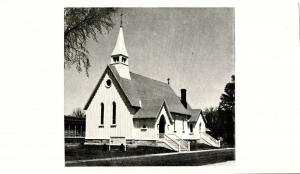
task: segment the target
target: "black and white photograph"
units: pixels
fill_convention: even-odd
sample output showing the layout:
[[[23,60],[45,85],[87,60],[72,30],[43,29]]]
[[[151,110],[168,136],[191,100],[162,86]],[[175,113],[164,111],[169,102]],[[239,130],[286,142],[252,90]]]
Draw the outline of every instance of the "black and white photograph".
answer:
[[[300,162],[300,111],[299,106],[300,90],[300,0],[187,0],[44,0],[1,0],[0,5],[0,104],[1,108],[0,141],[0,173],[61,174],[201,174],[300,173]]]
[[[234,51],[234,8],[65,8],[64,20],[65,24],[64,30],[65,98],[64,132],[65,136],[65,159],[66,166],[193,166],[220,163],[224,165],[233,165],[235,157],[235,83],[234,64],[235,60]]]

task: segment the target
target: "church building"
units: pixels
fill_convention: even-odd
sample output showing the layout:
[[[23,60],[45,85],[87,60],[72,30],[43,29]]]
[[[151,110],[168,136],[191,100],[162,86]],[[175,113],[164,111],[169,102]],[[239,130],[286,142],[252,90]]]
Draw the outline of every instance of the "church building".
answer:
[[[130,71],[129,60],[134,61],[128,54],[125,44],[122,24],[121,24],[116,44],[110,58],[110,62],[101,76],[96,86],[92,92],[84,108],[86,115],[86,129],[85,144],[116,144],[120,143],[128,145],[133,145],[162,146],[177,151],[189,151],[190,147],[190,142],[203,143],[220,148],[220,142],[206,133],[205,120],[200,109],[192,109],[187,100],[187,89],[181,89],[181,97],[177,96],[169,84],[164,82],[158,81]]]

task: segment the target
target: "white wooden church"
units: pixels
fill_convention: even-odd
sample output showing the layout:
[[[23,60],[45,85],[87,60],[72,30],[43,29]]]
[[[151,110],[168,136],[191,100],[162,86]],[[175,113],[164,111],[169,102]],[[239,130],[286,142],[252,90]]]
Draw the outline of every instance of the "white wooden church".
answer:
[[[121,25],[115,47],[111,55],[110,62],[103,73],[84,108],[86,115],[86,131],[85,144],[120,144],[133,145],[162,146],[177,151],[189,151],[190,142],[205,143],[212,146],[220,147],[220,142],[209,136],[206,132],[205,120],[200,109],[192,109],[186,99],[186,89],[181,89],[181,97],[177,96],[169,84],[164,82],[159,81],[131,72],[129,66],[129,56],[126,49],[124,39],[123,30]]]

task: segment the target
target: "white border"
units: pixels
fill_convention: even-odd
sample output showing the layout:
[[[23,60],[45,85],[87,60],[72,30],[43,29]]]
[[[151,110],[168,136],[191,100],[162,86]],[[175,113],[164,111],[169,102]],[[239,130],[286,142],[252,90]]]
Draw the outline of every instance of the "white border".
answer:
[[[0,70],[1,76],[1,124],[0,128],[1,140],[1,173],[54,173],[59,172],[76,174],[77,173],[133,173],[191,173],[195,172],[212,173],[265,172],[300,172],[300,149],[299,134],[300,112],[299,108],[300,90],[299,29],[299,18],[297,1],[232,1],[199,1],[195,0],[185,1],[166,0],[162,1],[152,0],[119,1],[107,0],[74,1],[68,0],[62,1],[11,1],[5,0],[0,2],[0,17],[1,25],[0,30],[1,66]],[[65,6],[106,7],[111,6],[136,7],[236,7],[236,70],[237,92],[237,159],[236,166],[224,167],[173,167],[131,168],[127,167],[111,168],[92,167],[88,168],[64,168],[63,134],[63,67],[62,63],[63,49],[63,10]]]

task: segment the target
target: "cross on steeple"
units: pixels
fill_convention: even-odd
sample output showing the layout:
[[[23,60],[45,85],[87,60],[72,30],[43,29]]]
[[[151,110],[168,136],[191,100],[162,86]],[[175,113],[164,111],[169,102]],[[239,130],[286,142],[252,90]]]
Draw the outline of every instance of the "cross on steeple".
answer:
[[[120,23],[120,27],[122,27],[122,19],[123,13],[121,13],[120,16],[121,18]]]

